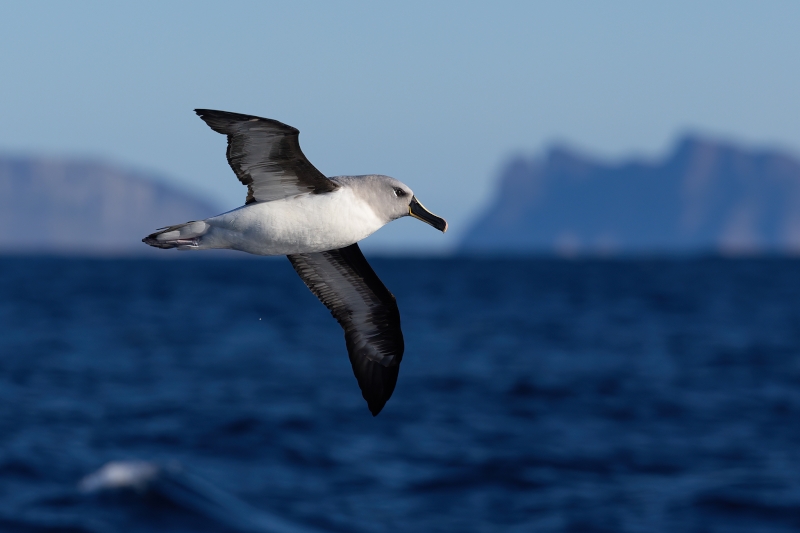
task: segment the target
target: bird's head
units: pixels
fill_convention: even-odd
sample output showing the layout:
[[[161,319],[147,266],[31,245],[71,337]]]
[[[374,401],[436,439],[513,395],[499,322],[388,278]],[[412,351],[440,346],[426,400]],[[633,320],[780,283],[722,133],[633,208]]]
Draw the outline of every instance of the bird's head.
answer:
[[[383,216],[389,221],[406,216],[411,216],[424,222],[443,232],[447,230],[447,222],[442,218],[428,211],[417,199],[413,192],[408,186],[396,179],[386,176],[376,175],[371,177],[371,194],[373,198],[373,205],[378,206]]]

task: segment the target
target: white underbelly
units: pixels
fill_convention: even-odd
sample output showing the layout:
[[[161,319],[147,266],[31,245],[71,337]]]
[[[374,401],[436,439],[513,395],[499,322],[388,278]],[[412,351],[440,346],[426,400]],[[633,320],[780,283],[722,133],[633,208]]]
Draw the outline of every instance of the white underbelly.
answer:
[[[290,198],[260,203],[254,203],[206,220],[211,227],[209,232],[203,237],[204,244],[214,248],[229,248],[259,255],[281,255],[318,252],[348,246],[376,232],[383,224],[370,207],[358,199],[345,187],[332,193],[320,194],[305,194]]]

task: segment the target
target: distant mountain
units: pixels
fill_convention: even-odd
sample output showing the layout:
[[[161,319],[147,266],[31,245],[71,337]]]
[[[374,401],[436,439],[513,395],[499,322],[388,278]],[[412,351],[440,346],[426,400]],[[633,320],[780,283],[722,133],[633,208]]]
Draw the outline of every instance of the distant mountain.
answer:
[[[26,157],[0,156],[0,252],[129,253],[147,253],[152,250],[141,242],[142,237],[163,226],[206,217],[219,213],[219,209],[210,202],[167,185],[157,176],[125,169],[97,161]]]
[[[735,254],[767,252],[800,253],[800,161],[779,151],[747,149],[731,143],[689,136],[679,141],[672,152],[662,160],[650,161],[634,159],[617,162],[599,161],[564,148],[552,148],[544,157],[531,159],[520,157],[511,159],[500,176],[496,196],[462,241],[461,250],[465,252],[503,253],[554,252],[562,255],[589,254],[712,251]]]

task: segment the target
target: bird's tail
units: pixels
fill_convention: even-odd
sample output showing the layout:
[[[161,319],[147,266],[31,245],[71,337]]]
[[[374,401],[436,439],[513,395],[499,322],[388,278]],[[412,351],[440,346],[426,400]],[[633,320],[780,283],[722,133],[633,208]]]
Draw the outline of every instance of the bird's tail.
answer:
[[[206,234],[210,227],[209,224],[203,221],[192,221],[185,223],[162,228],[141,240],[151,246],[166,249],[174,248],[183,249],[188,249],[199,248],[202,236]]]

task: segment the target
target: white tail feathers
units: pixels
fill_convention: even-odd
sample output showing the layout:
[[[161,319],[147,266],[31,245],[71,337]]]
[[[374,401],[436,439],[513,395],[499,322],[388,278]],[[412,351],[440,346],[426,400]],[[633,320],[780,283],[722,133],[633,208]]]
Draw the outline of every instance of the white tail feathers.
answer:
[[[209,229],[210,225],[203,221],[191,221],[186,223],[162,228],[154,233],[145,237],[142,241],[151,246],[166,249],[172,248],[185,249],[198,248],[200,239]]]

